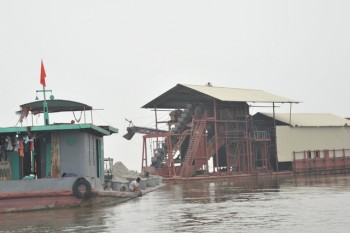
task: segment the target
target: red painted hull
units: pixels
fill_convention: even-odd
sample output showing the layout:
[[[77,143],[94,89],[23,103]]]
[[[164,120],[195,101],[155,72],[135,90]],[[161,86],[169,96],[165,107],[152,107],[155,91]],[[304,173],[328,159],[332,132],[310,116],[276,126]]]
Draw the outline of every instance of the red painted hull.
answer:
[[[51,193],[47,193],[47,195],[44,193],[38,194],[38,196],[34,196],[33,193],[15,193],[12,197],[11,194],[6,194],[6,198],[0,198],[0,213],[12,212],[33,210],[46,209],[63,208],[80,206],[82,199],[79,199],[74,196],[71,191],[70,193],[62,191],[64,192],[55,192],[55,194]]]
[[[73,195],[72,191],[68,190],[61,191],[27,192],[0,193],[0,213],[4,213],[24,211],[28,211],[46,209],[55,209],[90,206],[108,204],[114,204],[126,201],[137,197],[137,193],[131,192],[110,191],[102,190],[92,190],[92,196],[88,199],[82,199],[78,198]],[[158,185],[160,186],[147,188],[148,189],[141,191],[145,194],[157,190],[165,185]]]

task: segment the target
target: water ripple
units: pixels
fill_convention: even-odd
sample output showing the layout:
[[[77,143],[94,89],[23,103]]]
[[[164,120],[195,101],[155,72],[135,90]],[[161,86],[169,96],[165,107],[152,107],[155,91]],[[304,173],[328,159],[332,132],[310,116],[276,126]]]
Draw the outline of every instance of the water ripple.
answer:
[[[317,233],[346,232],[350,229],[350,211],[350,176],[324,176],[320,177],[314,177],[279,179],[270,178],[266,179],[254,179],[207,182],[198,182],[168,185],[163,189],[125,203],[113,206],[49,211],[39,211],[27,213],[6,214],[0,215],[0,232],[140,232],[144,233],[191,232],[211,233],[216,232],[224,233],[229,232],[281,232],[285,233],[294,232],[313,232]]]

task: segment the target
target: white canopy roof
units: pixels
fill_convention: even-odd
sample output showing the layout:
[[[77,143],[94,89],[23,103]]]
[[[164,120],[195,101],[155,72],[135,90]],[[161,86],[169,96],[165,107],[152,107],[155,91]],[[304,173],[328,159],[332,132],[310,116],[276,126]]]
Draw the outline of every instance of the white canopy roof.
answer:
[[[203,85],[186,85],[182,85],[207,95],[223,101],[246,102],[264,102],[269,103],[273,102],[280,103],[299,103],[299,101],[279,96],[266,92],[262,90],[246,89],[235,88],[223,87],[219,87]]]
[[[291,124],[292,126],[309,127],[316,127],[337,126],[350,126],[350,120],[345,119],[330,113],[292,113],[291,116]],[[288,113],[275,113],[275,119],[284,123],[289,124],[290,120],[290,114]],[[273,118],[273,113],[263,113],[259,113],[272,118]]]

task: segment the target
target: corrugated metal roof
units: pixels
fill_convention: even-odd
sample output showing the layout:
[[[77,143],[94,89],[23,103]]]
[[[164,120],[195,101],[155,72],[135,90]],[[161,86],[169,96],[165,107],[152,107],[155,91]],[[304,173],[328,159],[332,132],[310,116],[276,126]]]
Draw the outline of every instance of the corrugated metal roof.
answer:
[[[187,103],[194,102],[203,102],[207,101],[218,100],[228,102],[250,102],[273,103],[271,102],[280,103],[299,103],[299,101],[271,94],[261,90],[245,89],[222,87],[209,86],[203,85],[199,85],[177,84],[177,85],[159,96],[143,106],[143,108],[184,108]]]
[[[350,120],[345,119],[330,113],[292,113],[291,116],[291,125],[293,126],[306,127],[316,127],[337,126],[350,126]],[[290,120],[290,114],[288,113],[275,113],[275,119],[284,123],[289,124]],[[259,113],[272,118],[273,118],[273,113],[263,113]]]
[[[48,108],[49,112],[55,112],[74,111],[79,111],[92,110],[92,107],[88,105],[74,101],[66,100],[54,99],[56,100],[47,100]],[[31,112],[36,113],[42,113],[43,111],[43,100],[39,101],[36,101],[20,105],[21,109],[19,112],[21,112],[24,108],[28,108]]]
[[[266,92],[262,90],[247,89],[233,88],[223,87],[219,87],[203,85],[182,85],[202,93],[213,97],[222,101],[246,102],[261,102],[292,103],[299,103],[299,101],[279,96]]]

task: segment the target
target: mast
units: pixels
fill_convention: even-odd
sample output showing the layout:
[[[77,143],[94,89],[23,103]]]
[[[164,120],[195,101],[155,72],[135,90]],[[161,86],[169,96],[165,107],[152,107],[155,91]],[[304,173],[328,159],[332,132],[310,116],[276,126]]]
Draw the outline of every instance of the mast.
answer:
[[[45,86],[43,86],[43,90],[44,100],[43,104],[44,116],[44,123],[45,125],[49,125],[49,120],[48,107],[47,103],[46,98]]]
[[[44,102],[43,100],[43,105],[44,121],[44,125],[49,125],[49,117],[48,106],[46,98],[46,92],[51,92],[52,94],[52,90],[47,90],[46,91],[45,86],[43,86],[43,90],[38,90],[35,92],[43,92]]]

